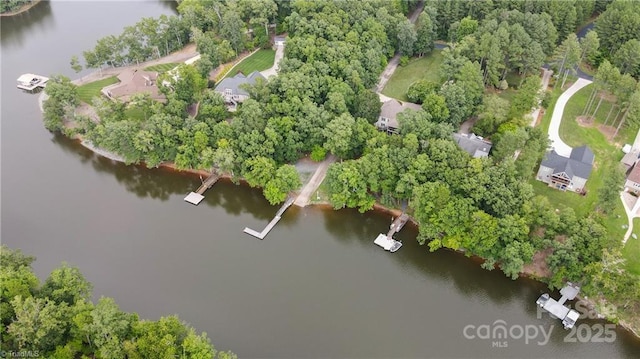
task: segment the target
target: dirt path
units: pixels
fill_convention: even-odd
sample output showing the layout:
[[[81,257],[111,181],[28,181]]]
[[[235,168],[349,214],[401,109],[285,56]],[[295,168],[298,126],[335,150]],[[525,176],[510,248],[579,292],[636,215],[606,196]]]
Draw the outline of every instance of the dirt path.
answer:
[[[309,200],[311,195],[315,192],[324,179],[326,175],[329,165],[337,160],[336,156],[330,155],[320,164],[313,175],[310,179],[308,183],[303,187],[300,193],[294,202],[294,205],[301,207],[304,207],[309,204]]]
[[[549,70],[543,68],[542,84],[541,87],[542,93],[546,93],[551,75],[552,75],[553,71]],[[536,124],[540,113],[541,109],[540,105],[542,101],[541,100],[538,102],[538,106],[531,114],[532,119],[530,125],[531,127],[535,127]]]
[[[389,61],[387,66],[380,76],[376,91],[378,94],[383,90],[391,76],[392,76],[396,69],[399,64],[400,59],[400,55],[397,54]],[[409,19],[412,23],[416,22],[424,7],[424,2],[421,2],[409,17]]]

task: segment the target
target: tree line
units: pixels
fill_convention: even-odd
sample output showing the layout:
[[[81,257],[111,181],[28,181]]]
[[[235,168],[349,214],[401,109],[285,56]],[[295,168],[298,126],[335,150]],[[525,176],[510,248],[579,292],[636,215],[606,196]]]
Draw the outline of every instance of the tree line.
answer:
[[[587,294],[604,294],[638,309],[638,286],[630,284],[622,291],[613,291],[611,281],[631,282],[633,277],[620,270],[618,241],[607,238],[600,213],[578,219],[570,209],[557,212],[544,198],[535,196],[528,182],[548,147],[547,137],[538,129],[525,128],[524,116],[538,103],[540,79],[534,74],[547,57],[553,58],[563,76],[576,58],[593,56],[598,44],[592,38],[576,45],[571,32],[597,2],[571,2],[577,18],[571,26],[572,11],[548,12],[561,2],[511,1],[481,2],[449,1],[428,2],[416,26],[407,26],[406,13],[416,5],[411,1],[323,1],[276,2],[277,10],[255,20],[242,20],[245,12],[235,12],[241,19],[240,24],[254,24],[254,33],[271,20],[288,31],[287,45],[278,76],[246,88],[251,95],[232,116],[226,112],[222,98],[207,87],[198,68],[184,66],[178,69],[180,76],[161,88],[167,96],[166,104],[158,104],[142,96],[127,104],[97,99],[94,105],[101,121],[78,117],[78,131],[100,147],[117,152],[129,162],[142,162],[151,167],[168,160],[180,168],[216,169],[261,188],[271,204],[280,202],[300,183],[294,168],[288,164],[309,153],[321,160],[328,151],[343,160],[331,166],[326,177],[330,200],[335,209],[348,207],[366,211],[377,201],[396,208],[405,202],[420,225],[419,240],[433,250],[445,247],[485,258],[485,269],[499,268],[515,279],[536,252],[549,250],[550,285],[556,287],[566,280],[584,282]],[[400,134],[389,136],[371,126],[379,117],[381,103],[371,88],[395,51],[408,55],[429,53],[435,38],[451,38],[451,50],[444,50],[443,70],[438,83],[418,83],[410,89],[411,97],[422,104],[422,111],[407,111],[399,116]],[[231,39],[221,35],[226,13],[242,2],[194,2],[185,0],[182,19],[197,27],[196,42],[213,62],[220,57],[219,48],[236,50]],[[450,136],[462,121],[477,115],[479,119],[473,130],[493,139],[492,159],[475,159],[458,147]],[[492,94],[485,94],[485,89],[507,89],[506,74],[520,75],[519,91],[510,103]],[[59,95],[51,106],[52,119],[67,115],[74,102],[73,95]],[[187,116],[187,106],[200,102],[198,117]],[[616,262],[595,276],[604,259]],[[132,107],[144,114],[135,118],[127,114]],[[559,20],[558,16],[568,16],[570,20]]]
[[[103,297],[95,304],[91,301],[92,287],[78,269],[65,263],[53,270],[44,282],[40,283],[31,266],[35,258],[1,245],[0,250],[0,278],[3,284],[3,289],[0,294],[0,338],[3,351],[21,353],[28,352],[32,355],[55,359],[96,358],[122,359],[127,358],[156,358],[231,359],[236,358],[236,354],[216,350],[205,333],[198,334],[193,328],[175,316],[163,317],[156,321],[143,320],[136,314],[122,311],[112,298]]]

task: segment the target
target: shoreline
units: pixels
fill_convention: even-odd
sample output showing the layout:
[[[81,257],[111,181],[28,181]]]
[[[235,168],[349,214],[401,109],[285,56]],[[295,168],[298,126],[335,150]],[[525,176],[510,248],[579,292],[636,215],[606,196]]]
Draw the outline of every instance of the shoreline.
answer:
[[[127,164],[125,160],[119,155],[94,146],[80,135],[78,134],[68,138],[77,140],[80,145],[90,150],[95,154],[126,165],[138,165],[143,166],[148,169],[159,168],[164,168],[173,171],[208,177],[211,173],[205,170],[189,169],[178,169],[173,162],[162,162],[158,166],[149,168],[143,162]],[[618,318],[617,322],[607,318],[596,312],[603,319],[620,327],[627,331],[637,339],[640,339],[640,330],[633,327],[626,321]],[[389,214],[395,217],[405,212],[398,208],[389,208],[375,201],[372,210]],[[546,285],[548,289],[548,283],[542,281],[543,278],[527,271],[519,273],[519,277],[526,278]],[[331,204],[325,201],[320,202],[310,202],[306,206],[316,206],[323,209],[335,210]],[[234,182],[234,177],[224,173],[220,178],[232,180],[235,184],[242,183],[248,185],[243,178],[237,177],[238,183]],[[41,111],[44,113],[43,104],[47,97],[44,90],[43,90],[38,99]],[[469,257],[483,270],[480,266],[485,259],[478,256],[473,255]],[[591,308],[595,308],[595,301],[578,296],[577,300],[585,301],[589,304]],[[418,223],[411,215],[408,220],[417,227],[419,227]],[[89,75],[73,81],[83,82],[84,78],[94,75],[99,71],[96,71]],[[466,256],[464,250],[455,250],[455,252]],[[63,127],[70,129],[69,123],[65,122]],[[297,191],[292,193],[299,194],[302,189],[302,187]],[[605,302],[609,301],[604,298]],[[160,61],[160,59],[152,61]]]
[[[0,17],[9,17],[21,14],[28,11],[29,10],[41,2],[41,0],[34,0],[29,4],[27,4],[18,9],[19,10],[4,13],[0,13]]]

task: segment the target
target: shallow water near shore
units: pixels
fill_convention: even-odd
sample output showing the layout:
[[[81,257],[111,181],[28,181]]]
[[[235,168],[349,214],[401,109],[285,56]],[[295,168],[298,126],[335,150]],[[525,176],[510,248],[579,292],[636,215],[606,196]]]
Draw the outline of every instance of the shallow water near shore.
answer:
[[[416,227],[408,223],[398,236],[405,245],[393,255],[372,244],[378,233],[386,233],[393,215],[377,211],[361,214],[354,210],[334,211],[325,207],[290,208],[270,234],[262,242],[241,232],[244,227],[262,229],[279,208],[268,204],[259,190],[237,185],[223,179],[206,192],[204,201],[198,207],[185,203],[182,198],[201,183],[197,175],[121,164],[96,155],[76,141],[49,134],[44,128],[36,96],[16,90],[13,79],[26,72],[47,75],[59,73],[78,78],[69,67],[70,57],[92,47],[99,37],[117,33],[145,16],[174,13],[174,5],[157,1],[115,2],[81,2],[55,1],[32,8],[20,22],[1,21],[2,78],[1,117],[1,242],[37,257],[34,268],[41,280],[64,260],[79,268],[94,285],[94,297],[112,296],[123,310],[139,313],[142,318],[156,319],[163,315],[177,314],[200,331],[206,331],[218,349],[235,351],[240,357],[382,357],[640,357],[640,342],[624,330],[616,329],[614,342],[582,342],[547,316],[538,317],[534,300],[547,289],[543,284],[528,279],[510,280],[498,271],[483,271],[476,261],[450,251],[431,252],[416,242]],[[476,331],[483,325],[495,330],[501,323],[510,331],[507,338],[484,338]],[[518,337],[517,328],[541,328],[551,333],[547,343],[537,344],[545,339],[539,330],[534,338]],[[607,322],[587,319],[579,321],[593,331]]]

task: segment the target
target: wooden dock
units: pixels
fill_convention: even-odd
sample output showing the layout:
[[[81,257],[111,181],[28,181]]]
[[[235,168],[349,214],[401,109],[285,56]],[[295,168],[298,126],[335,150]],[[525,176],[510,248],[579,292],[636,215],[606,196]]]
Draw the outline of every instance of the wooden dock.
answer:
[[[217,182],[220,177],[218,173],[214,171],[206,180],[204,180],[200,187],[194,192],[189,193],[184,199],[186,201],[192,204],[197,205],[204,199],[203,195],[205,191],[213,186]]]
[[[394,239],[393,235],[401,230],[407,222],[409,218],[407,214],[403,213],[395,219],[390,226],[390,229],[386,236],[380,233],[373,243],[392,253],[398,250],[402,246],[402,242]]]
[[[245,227],[243,231],[248,234],[253,236],[261,240],[263,240],[270,231],[279,221],[284,213],[294,202],[294,198],[289,197],[278,211],[274,217],[269,223],[262,231],[263,232],[258,232],[252,229]]]
[[[32,91],[38,88],[44,88],[49,78],[44,76],[27,73],[29,74],[24,74],[20,76],[17,80],[17,88],[28,91]]]
[[[409,218],[408,214],[403,213],[398,217],[396,218],[390,226],[390,229],[387,235],[387,237],[392,238],[393,235],[401,230],[407,222]]]

